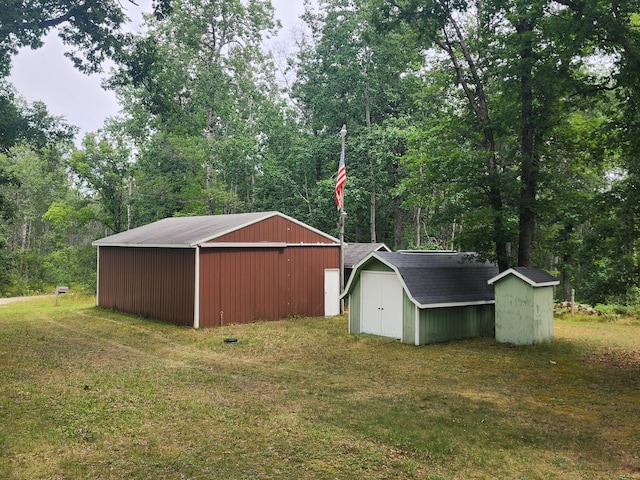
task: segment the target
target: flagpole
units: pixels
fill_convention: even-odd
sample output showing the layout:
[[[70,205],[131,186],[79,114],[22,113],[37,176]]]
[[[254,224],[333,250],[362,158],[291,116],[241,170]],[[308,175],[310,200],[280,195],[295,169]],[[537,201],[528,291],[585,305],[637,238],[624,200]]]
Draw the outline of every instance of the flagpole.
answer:
[[[344,210],[344,199],[343,199],[340,210],[339,227],[340,249],[340,266],[339,270],[340,278],[340,292],[342,293],[344,290],[344,233],[346,214]],[[343,124],[340,134],[341,138],[341,158],[344,158],[346,138],[346,124]],[[344,302],[342,299],[340,308],[342,314],[344,311]]]

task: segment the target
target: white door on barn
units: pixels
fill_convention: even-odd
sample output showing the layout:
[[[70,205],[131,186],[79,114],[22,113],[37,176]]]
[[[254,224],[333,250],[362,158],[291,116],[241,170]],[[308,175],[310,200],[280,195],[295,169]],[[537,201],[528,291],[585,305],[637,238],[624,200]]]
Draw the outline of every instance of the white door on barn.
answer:
[[[340,302],[339,298],[340,290],[340,282],[339,269],[325,269],[324,274],[324,316],[334,316],[340,314]]]
[[[402,287],[395,273],[371,271],[361,271],[361,332],[399,339],[402,339]]]

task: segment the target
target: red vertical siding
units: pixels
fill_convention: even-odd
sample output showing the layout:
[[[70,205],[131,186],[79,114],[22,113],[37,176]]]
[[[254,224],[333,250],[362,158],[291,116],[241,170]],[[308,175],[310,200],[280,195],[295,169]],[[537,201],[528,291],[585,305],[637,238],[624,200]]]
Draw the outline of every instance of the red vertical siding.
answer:
[[[185,325],[193,325],[195,283],[195,249],[139,248],[111,247],[101,246],[99,250],[99,263],[98,296],[99,306],[107,308],[115,308],[121,311]]]
[[[324,315],[324,270],[328,268],[339,268],[339,247],[297,247],[288,247],[290,263],[290,287],[289,292],[291,315],[299,315],[320,316]]]
[[[298,243],[331,243],[330,239],[290,220],[278,216],[274,216],[249,226],[237,230],[228,234],[215,239],[216,242],[275,242]]]
[[[293,315],[319,316],[324,314],[324,269],[339,267],[339,246],[323,235],[285,218],[275,216],[215,239],[215,242],[274,242],[286,244],[286,247],[200,248],[199,273],[199,325],[203,328],[233,323],[245,323],[260,320],[274,320]],[[101,246],[100,252],[98,305],[185,325],[193,325],[195,287],[195,249],[130,247],[113,247]]]
[[[232,323],[246,323],[259,320],[274,320],[294,315],[320,316],[324,314],[324,269],[339,267],[339,248],[335,246],[296,246],[284,248],[211,248],[201,249],[200,266],[200,326],[208,327]]]
[[[279,303],[280,295],[279,280],[284,249],[271,248],[267,249],[235,248],[213,249],[201,249],[200,266],[200,325],[204,327],[218,326],[222,324],[239,323],[246,323],[258,320],[271,320],[280,318]]]

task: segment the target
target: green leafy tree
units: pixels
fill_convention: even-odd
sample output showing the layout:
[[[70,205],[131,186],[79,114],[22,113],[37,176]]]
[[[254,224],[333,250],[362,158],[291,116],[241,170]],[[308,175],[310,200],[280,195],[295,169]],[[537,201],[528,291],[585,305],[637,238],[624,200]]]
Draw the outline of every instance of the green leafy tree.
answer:
[[[1,242],[6,248],[4,259],[10,265],[8,278],[17,289],[16,293],[27,293],[31,291],[41,291],[48,278],[47,257],[53,247],[50,241],[50,228],[43,218],[51,203],[64,198],[70,186],[63,163],[52,148],[45,150],[37,151],[25,144],[12,147],[7,156],[7,170],[17,181],[19,185],[13,185],[6,189],[7,196],[12,201],[13,218],[0,230]]]
[[[534,0],[516,3],[497,0],[477,3],[472,6],[466,2],[432,2],[427,5],[411,0],[400,2],[381,2],[379,22],[383,28],[395,28],[398,23],[410,26],[426,48],[432,48],[431,58],[438,59],[440,54],[447,60],[452,80],[446,96],[464,100],[469,117],[464,122],[468,129],[463,138],[476,140],[469,145],[478,153],[469,152],[468,161],[462,162],[468,171],[484,171],[484,175],[472,177],[485,180],[479,185],[465,179],[464,198],[471,201],[473,191],[481,187],[486,198],[482,203],[492,210],[477,217],[475,223],[467,223],[458,239],[463,240],[469,231],[485,222],[494,225],[490,236],[499,266],[503,270],[514,261],[520,265],[532,265],[535,242],[536,219],[540,212],[539,198],[549,183],[542,182],[546,172],[554,170],[560,161],[558,153],[557,126],[566,122],[572,113],[580,109],[580,104],[571,100],[588,89],[594,90],[592,80],[583,69],[584,61],[594,52],[587,36],[570,22],[570,9],[546,1]],[[508,247],[512,242],[512,221],[514,210],[518,219],[516,261]]]
[[[15,213],[15,205],[9,194],[11,190],[19,185],[19,180],[9,169],[9,163],[6,155],[0,152],[0,218],[3,222],[12,219]]]
[[[72,171],[75,175],[78,183],[77,188],[88,191],[97,206],[97,220],[112,233],[116,233],[126,230],[128,226],[127,206],[129,202],[129,180],[131,176],[130,151],[121,141],[104,136],[100,138],[93,134],[87,134],[83,140],[81,149],[73,152],[69,163]]]
[[[0,148],[0,219],[0,249],[1,291],[8,292],[16,285],[40,284],[44,279],[44,258],[50,250],[49,227],[42,219],[50,204],[65,196],[69,188],[67,173],[64,168],[64,157],[68,153],[75,130],[58,117],[51,116],[40,101],[30,105],[14,95],[10,88],[4,96],[0,95],[5,101],[0,108],[8,115],[0,115],[0,122],[8,122],[0,126],[2,144]],[[26,293],[19,288],[14,293]]]
[[[0,164],[0,176],[5,180],[0,182],[0,199],[4,198],[4,205],[1,211],[6,218],[16,214],[14,229],[11,233],[12,244],[27,248],[33,237],[32,232],[40,232],[42,227],[40,218],[53,200],[68,186],[63,157],[69,150],[75,129],[67,124],[62,118],[50,115],[41,101],[28,105],[21,101],[16,103],[20,117],[24,120],[23,130],[20,134],[21,139],[14,139],[14,145],[6,145],[6,151]]]
[[[149,152],[157,145],[169,143],[186,154],[180,156],[191,166],[184,172],[191,179],[198,162],[203,181],[189,181],[188,197],[183,198],[195,207],[201,198],[205,203],[204,213],[231,212],[240,208],[239,197],[251,208],[255,203],[255,187],[264,135],[260,126],[264,104],[272,101],[273,80],[270,76],[271,69],[261,49],[262,37],[275,29],[272,4],[263,0],[247,2],[236,0],[217,2],[206,0],[184,0],[173,3],[170,15],[154,19],[148,18],[149,30],[134,43],[123,67],[112,81],[125,103],[127,113],[132,117],[128,125],[146,125],[137,130],[144,135],[150,126],[159,138],[151,140]],[[153,184],[160,181],[160,177],[148,169],[145,180]],[[165,179],[164,185],[172,185],[172,179]],[[144,160],[139,171],[146,169]],[[173,196],[179,191],[172,187]]]
[[[155,135],[139,154],[134,170],[135,186],[132,196],[134,225],[144,224],[163,218],[176,215],[202,215],[206,214],[205,179],[201,169],[206,162],[208,145],[207,138],[190,136],[184,137],[162,133]],[[214,199],[216,205],[229,205],[237,200],[222,184],[216,183],[216,190],[208,192],[210,198]]]
[[[16,96],[9,84],[0,79],[0,155],[5,154],[4,161],[0,163],[0,218],[11,219],[15,211],[16,204],[6,194],[21,183],[15,174],[10,167],[11,149],[20,144],[27,145],[41,156],[48,157],[49,164],[54,164],[60,160],[60,154],[59,147],[70,142],[76,131],[75,127],[70,126],[60,117],[51,116],[42,102],[35,102],[29,105],[22,99]]]
[[[5,153],[18,141],[23,137],[23,133],[27,128],[27,122],[23,115],[20,107],[17,101],[14,88],[6,81],[0,79],[0,151]]]
[[[63,42],[71,48],[66,54],[80,70],[87,72],[99,71],[102,63],[106,58],[118,59],[123,44],[129,38],[122,31],[121,27],[128,19],[126,15],[126,4],[114,0],[4,0],[0,9],[0,78],[9,74],[11,58],[22,47],[38,48],[42,46],[44,36],[55,28]],[[154,1],[154,14],[161,16],[171,9],[168,0]],[[134,0],[127,0],[130,5],[138,5]]]
[[[47,211],[43,214],[42,219],[51,226],[51,240],[57,248],[62,248],[71,247],[75,248],[90,244],[94,237],[101,234],[101,232],[87,228],[95,218],[95,210],[86,200],[70,189],[68,197],[51,203]]]
[[[316,182],[335,174],[340,147],[315,149],[314,145],[334,144],[342,125],[347,124],[347,167],[349,183],[346,193],[346,204],[351,220],[347,223],[348,235],[357,241],[382,239],[398,246],[401,242],[402,217],[398,200],[390,195],[391,188],[398,183],[398,160],[404,149],[404,141],[396,122],[412,110],[411,97],[417,86],[415,72],[420,66],[419,52],[409,40],[405,32],[393,32],[383,36],[376,31],[371,21],[371,2],[362,0],[327,0],[320,2],[318,13],[308,8],[303,18],[309,26],[311,34],[302,44],[295,63],[297,79],[291,94],[300,108],[307,128],[311,135],[309,139],[310,148],[317,151],[313,158]]]

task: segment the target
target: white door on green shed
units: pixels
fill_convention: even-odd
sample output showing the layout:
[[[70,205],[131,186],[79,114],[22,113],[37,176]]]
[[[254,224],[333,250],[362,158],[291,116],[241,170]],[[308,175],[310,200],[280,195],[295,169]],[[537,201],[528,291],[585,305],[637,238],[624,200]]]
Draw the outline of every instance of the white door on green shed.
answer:
[[[361,332],[399,339],[402,339],[402,286],[394,272],[361,271]]]
[[[340,301],[339,297],[340,291],[340,280],[339,269],[325,269],[324,272],[324,316],[334,316],[340,314]]]

